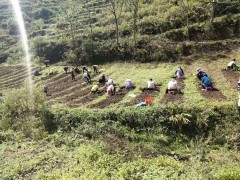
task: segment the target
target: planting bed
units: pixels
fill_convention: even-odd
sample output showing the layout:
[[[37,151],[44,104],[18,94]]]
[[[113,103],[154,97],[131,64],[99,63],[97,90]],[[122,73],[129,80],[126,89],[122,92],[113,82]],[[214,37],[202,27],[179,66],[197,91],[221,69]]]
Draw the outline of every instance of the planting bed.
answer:
[[[202,86],[200,84],[198,88],[198,89],[202,96],[203,96],[207,99],[212,99],[221,100],[225,100],[226,98],[227,97],[223,95],[221,91],[220,91],[214,87],[212,91],[208,91],[202,90]]]
[[[180,92],[174,95],[172,94],[165,94],[163,98],[161,100],[162,103],[177,102],[181,102],[183,100],[183,96],[184,86],[185,88],[184,80],[182,79],[177,79],[178,86],[180,90]]]
[[[19,88],[22,84],[25,79],[26,79],[27,75],[26,69],[22,66],[0,66],[0,75],[1,79],[0,84],[0,90],[15,88]]]
[[[240,78],[240,72],[238,71],[234,71],[222,70],[222,72],[225,77],[228,81],[230,81],[232,88],[235,88],[236,90],[238,82]]]
[[[119,92],[112,96],[109,96],[105,99],[99,102],[89,106],[87,107],[91,108],[104,108],[112,104],[116,104],[122,101],[124,97],[128,92],[128,90],[124,88],[125,89],[123,89]]]
[[[90,93],[90,90],[92,89],[88,89],[88,93],[90,94],[86,94],[88,95],[82,97],[82,98],[68,103],[68,106],[73,107],[79,107],[92,101],[105,94],[106,92],[103,90],[99,91],[99,92],[94,94]]]

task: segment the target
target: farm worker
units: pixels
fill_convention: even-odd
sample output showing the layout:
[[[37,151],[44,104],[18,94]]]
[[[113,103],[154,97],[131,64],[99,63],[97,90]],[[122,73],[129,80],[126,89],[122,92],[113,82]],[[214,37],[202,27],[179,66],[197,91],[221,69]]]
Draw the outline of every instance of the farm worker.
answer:
[[[64,70],[67,75],[68,72],[68,67],[64,67]]]
[[[125,88],[127,89],[131,89],[133,86],[131,79],[127,79],[125,83]]]
[[[176,77],[182,79],[184,79],[185,78],[183,68],[182,70],[181,66],[179,66],[175,73]]]
[[[84,67],[82,68],[83,70],[83,74],[85,71],[88,72],[88,68],[86,66],[82,66]]]
[[[115,91],[115,86],[114,88],[113,84],[110,84],[107,88],[107,94],[110,96],[114,95]]]
[[[105,83],[106,81],[105,75],[103,74],[102,74],[99,79],[99,83]]]
[[[37,67],[37,69],[35,69],[33,73],[35,77],[36,76],[40,75],[40,74],[39,70],[40,71]]]
[[[155,89],[156,87],[154,81],[153,82],[152,78],[148,80],[147,85],[147,89]]]
[[[96,74],[99,73],[98,69],[98,65],[93,65],[93,69]]]
[[[83,75],[84,79],[89,83],[91,82],[90,74],[87,72],[86,71]]]
[[[99,88],[98,84],[97,84],[93,86],[91,90],[92,93],[96,93],[99,89]]]
[[[200,79],[204,76],[208,76],[207,75],[203,70],[200,69],[202,68],[197,68],[197,72],[198,72],[196,75],[199,80],[202,80]]]
[[[48,67],[50,63],[50,60],[45,60],[44,63],[46,67]]]
[[[232,61],[228,63],[227,69],[230,70],[237,70],[238,68],[236,64],[236,59],[233,59]]]
[[[72,68],[71,75],[73,81],[75,81],[75,72],[74,68]]]
[[[78,67],[75,67],[75,73],[80,74],[80,71]]]
[[[108,87],[109,85],[113,85],[114,83],[113,79],[111,77],[107,82]]]
[[[201,81],[203,89],[207,89],[207,87],[213,88],[212,87],[212,83],[211,79],[207,76],[203,76],[201,79]]]
[[[156,87],[154,81],[151,79],[153,78],[149,79],[147,83],[147,87],[143,88],[142,91],[144,92],[146,90],[154,90]]]
[[[46,85],[45,84],[43,89],[46,96],[48,95],[48,86]]]
[[[169,91],[174,91],[172,92],[176,93],[178,89],[178,85],[176,80],[174,79],[173,79],[168,83],[166,91],[166,95]]]

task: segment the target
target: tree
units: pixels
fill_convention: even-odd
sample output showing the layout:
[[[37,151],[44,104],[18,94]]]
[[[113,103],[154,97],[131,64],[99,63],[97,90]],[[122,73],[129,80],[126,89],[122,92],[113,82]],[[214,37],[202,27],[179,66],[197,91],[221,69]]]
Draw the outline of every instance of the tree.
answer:
[[[110,11],[114,17],[114,21],[116,30],[116,38],[117,46],[119,46],[119,21],[121,17],[123,7],[124,3],[124,0],[109,0],[109,4],[107,8]]]
[[[190,9],[189,0],[180,0],[180,6],[181,6],[186,18],[187,33],[187,37],[189,41],[189,11]]]
[[[136,45],[136,36],[138,29],[137,25],[138,17],[139,4],[139,0],[127,0],[126,3],[127,1],[127,5],[129,9],[129,10],[131,13],[133,17],[133,33],[134,41],[134,45]]]
[[[59,4],[62,14],[59,15],[59,28],[65,31],[65,35],[67,35],[69,34],[71,38],[71,45],[73,50],[77,49],[76,48],[76,38],[79,21],[78,23],[78,16],[80,12],[81,8],[80,6],[79,8],[79,2],[75,0],[61,0]]]

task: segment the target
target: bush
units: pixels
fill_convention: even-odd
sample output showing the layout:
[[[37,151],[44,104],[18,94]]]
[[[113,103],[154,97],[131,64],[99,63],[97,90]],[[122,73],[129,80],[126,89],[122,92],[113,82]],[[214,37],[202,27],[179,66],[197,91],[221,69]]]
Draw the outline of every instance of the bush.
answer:
[[[49,106],[45,103],[45,99],[42,92],[35,91],[33,97],[29,95],[29,91],[26,86],[22,89],[11,90],[3,95],[3,99],[0,105],[0,129],[4,130],[11,129],[17,131],[21,131],[28,137],[35,138],[39,138],[43,136],[47,131],[51,132],[56,130],[56,124],[52,121],[53,119],[52,115],[49,110]]]
[[[59,61],[64,59],[64,54],[65,52],[68,48],[66,44],[52,40],[49,40],[44,37],[39,37],[34,39],[33,39],[31,43],[32,48],[35,55],[43,59],[44,60],[48,59],[49,60],[55,62]]]

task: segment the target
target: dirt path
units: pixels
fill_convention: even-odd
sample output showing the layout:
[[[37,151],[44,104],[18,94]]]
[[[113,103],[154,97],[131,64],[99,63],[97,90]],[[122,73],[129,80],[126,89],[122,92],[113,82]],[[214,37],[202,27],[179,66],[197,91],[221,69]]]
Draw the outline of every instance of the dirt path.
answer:
[[[181,92],[174,95],[172,94],[165,94],[161,100],[160,102],[162,103],[177,102],[182,102],[183,100],[183,93],[185,86],[184,80],[182,79],[177,79],[178,86]]]

